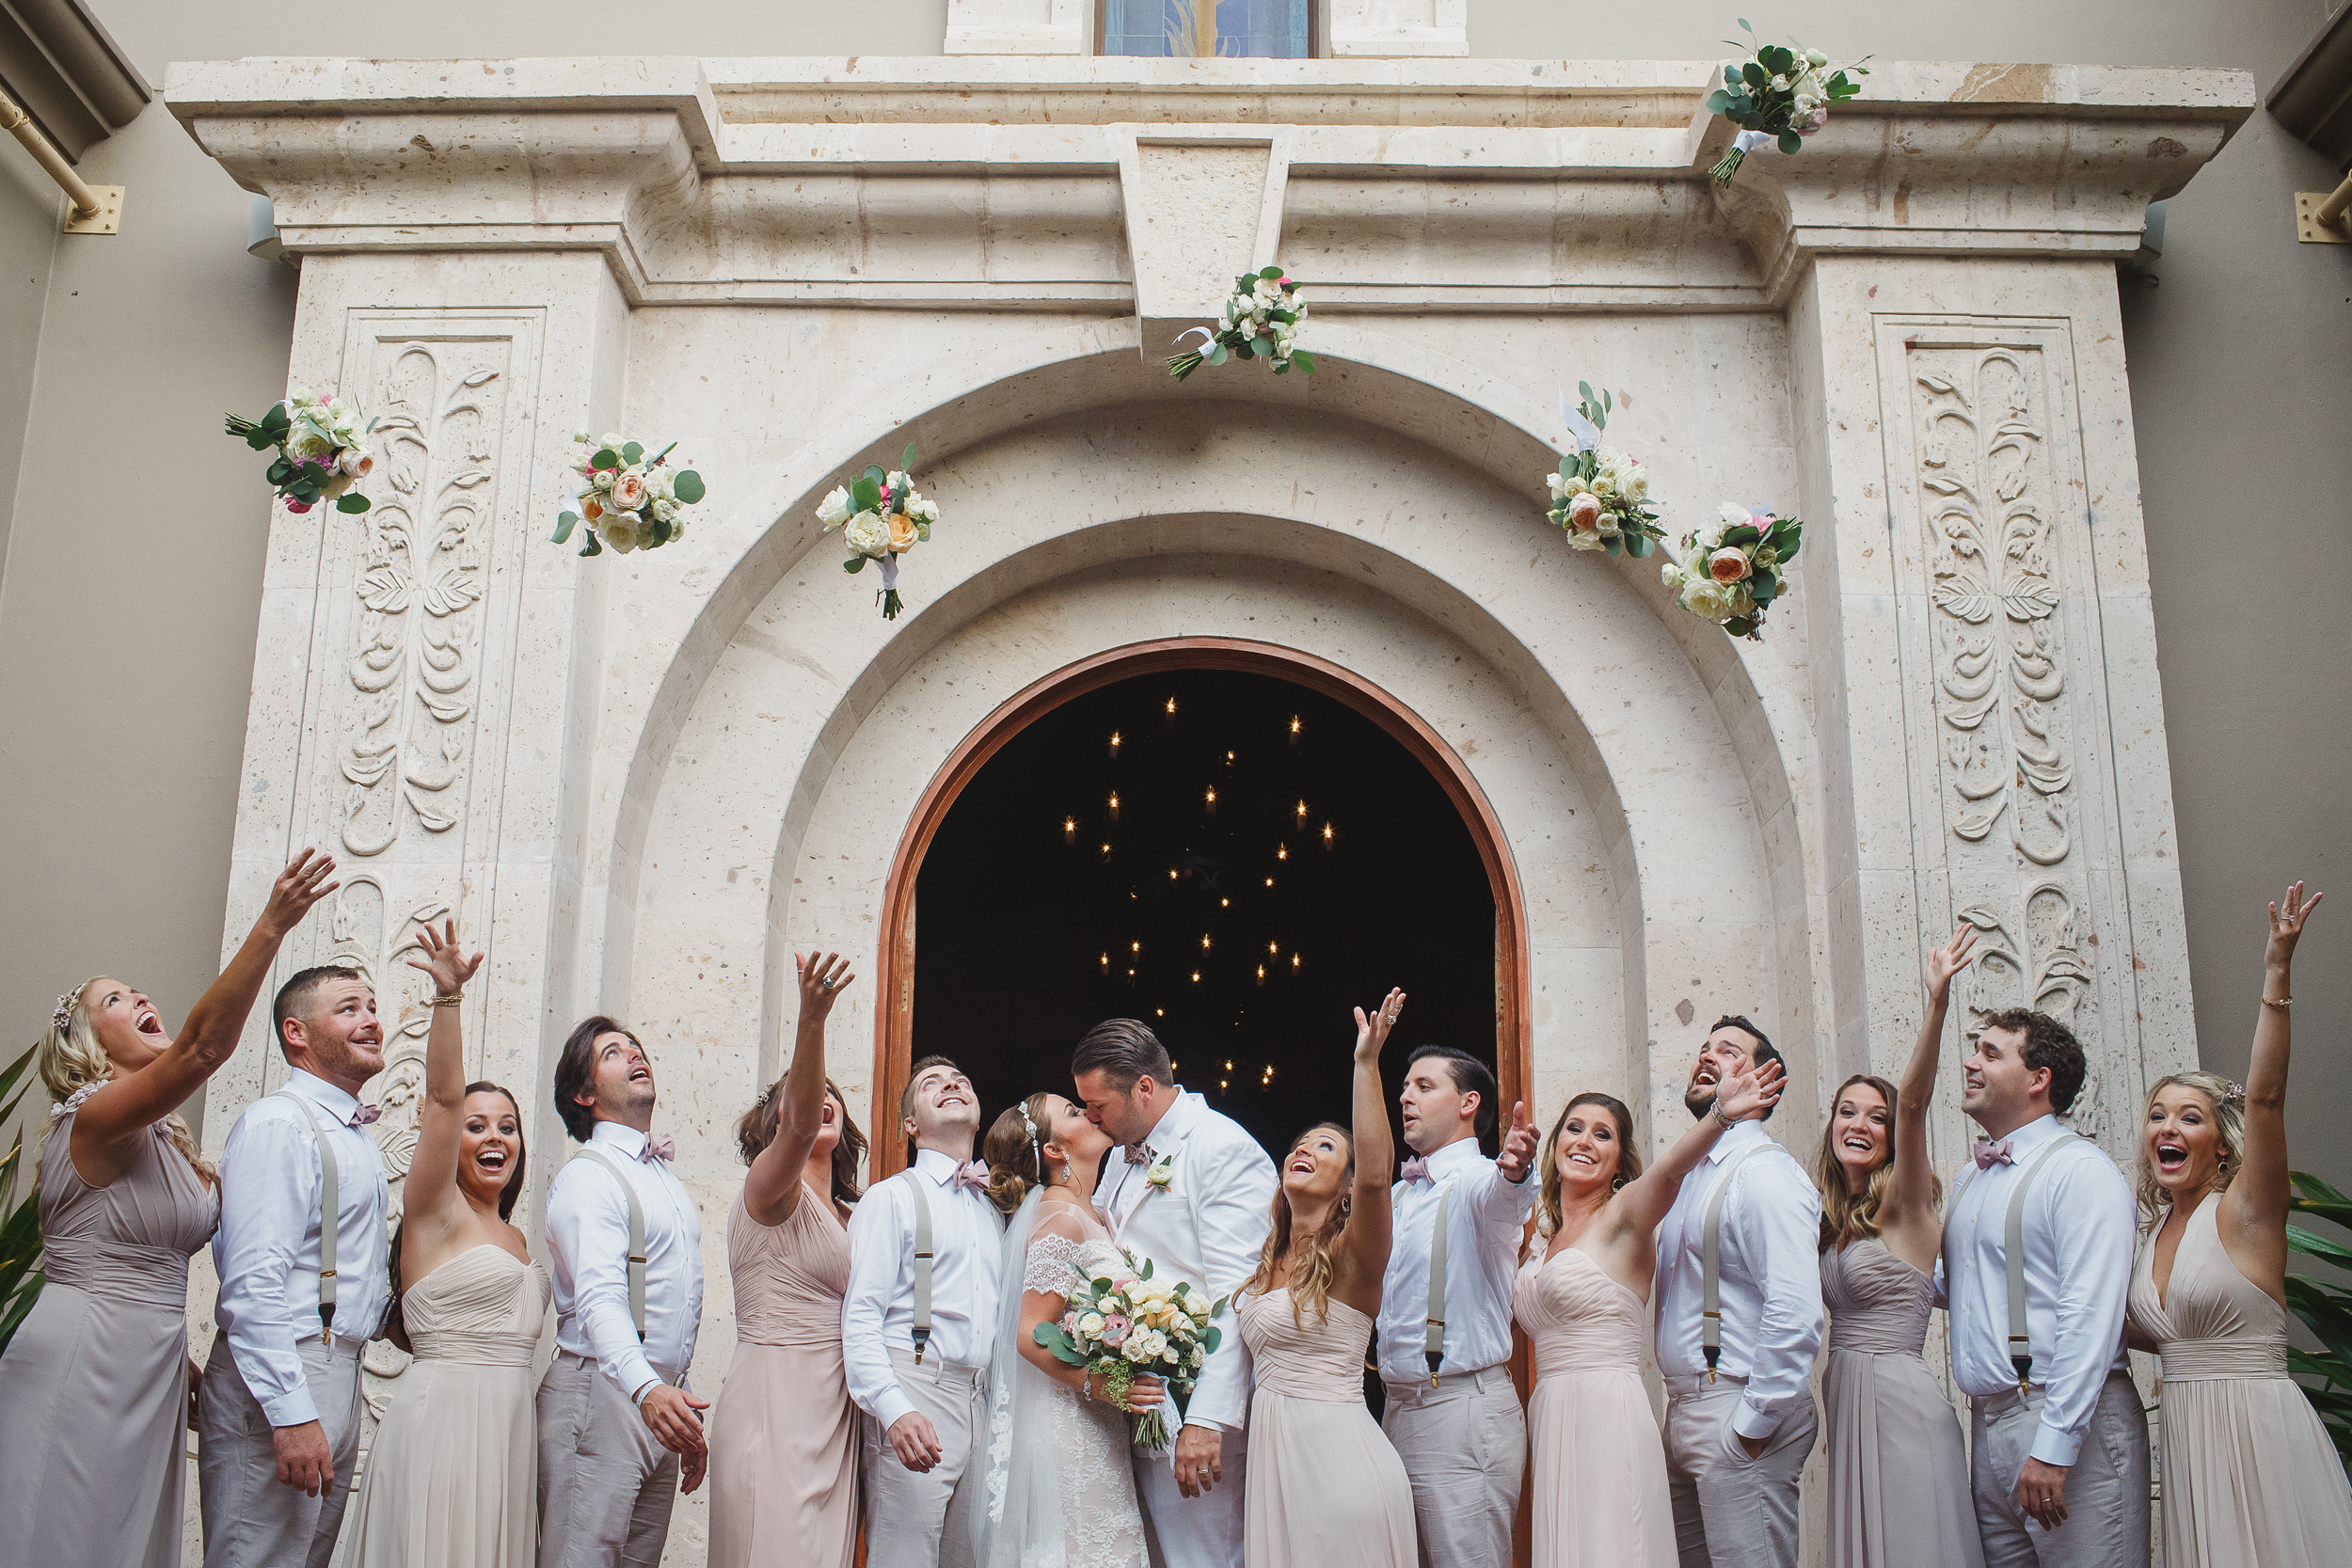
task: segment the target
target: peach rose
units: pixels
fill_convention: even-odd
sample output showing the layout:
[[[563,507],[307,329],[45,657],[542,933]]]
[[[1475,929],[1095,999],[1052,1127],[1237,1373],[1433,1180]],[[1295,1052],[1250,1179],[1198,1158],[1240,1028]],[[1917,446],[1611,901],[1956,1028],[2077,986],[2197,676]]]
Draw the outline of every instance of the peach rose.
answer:
[[[1602,508],[1598,499],[1588,491],[1574,496],[1569,507],[1569,519],[1571,526],[1581,531],[1593,531],[1597,526],[1601,515]]]
[[[1717,583],[1732,583],[1747,578],[1752,573],[1752,565],[1746,551],[1737,546],[1725,546],[1711,552],[1708,562],[1709,575]]]
[[[615,476],[610,494],[613,507],[619,511],[631,512],[642,510],[649,495],[645,480],[642,474],[624,470]]]
[[[916,522],[905,513],[893,513],[886,518],[889,533],[888,549],[893,555],[907,552],[916,542]]]
[[[583,496],[581,503],[583,515],[586,519],[593,522],[602,515],[603,510],[596,495]]]

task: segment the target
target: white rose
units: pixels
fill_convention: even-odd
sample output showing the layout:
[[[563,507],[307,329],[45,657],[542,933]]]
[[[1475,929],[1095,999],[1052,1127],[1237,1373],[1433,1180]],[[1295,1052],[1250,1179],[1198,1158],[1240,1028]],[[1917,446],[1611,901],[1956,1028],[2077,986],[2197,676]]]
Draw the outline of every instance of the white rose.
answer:
[[[591,483],[594,488],[600,492],[609,491],[612,485],[615,470],[606,469],[596,472],[593,476]]]
[[[1101,1313],[1089,1312],[1081,1317],[1078,1323],[1078,1330],[1081,1335],[1091,1336],[1100,1334],[1105,1325],[1105,1320]]]
[[[1705,618],[1720,623],[1729,618],[1731,613],[1728,597],[1721,586],[1705,578],[1693,578],[1685,587],[1681,594],[1681,602],[1685,608]]]
[[[629,553],[641,544],[639,520],[634,514],[608,512],[597,522],[597,531],[607,546],[620,553]]]
[[[1830,62],[1825,53],[1818,50],[1809,49],[1804,52],[1805,58],[1809,67],[1817,69],[1824,67]]]
[[[1678,564],[1669,559],[1661,563],[1661,574],[1662,583],[1669,591],[1678,591],[1689,577]]]
[[[837,486],[822,499],[817,510],[817,516],[822,526],[829,529],[839,525],[848,519],[852,510],[849,494],[845,487]]]
[[[935,502],[926,499],[921,500],[917,509],[918,514],[926,523],[936,523],[940,515],[939,509]]]
[[[677,506],[674,500],[663,498],[656,498],[651,503],[648,510],[653,517],[663,522],[671,522],[676,517]]]
[[[889,534],[887,525],[878,514],[869,511],[860,513],[849,520],[845,530],[845,541],[854,555],[879,560],[888,553]]]
[[[1302,312],[1307,309],[1306,291],[1302,288],[1293,288],[1289,299],[1289,308],[1295,311]]]
[[[1738,503],[1724,502],[1719,507],[1718,521],[1722,530],[1746,525],[1751,520],[1748,508]]]
[[[577,431],[573,438],[575,442],[583,444],[593,441],[592,432],[583,428]]]
[[[287,402],[294,407],[307,406],[311,401],[311,395],[306,388],[296,387],[290,389]]]
[[[599,443],[601,448],[612,450],[616,452],[625,445],[625,438],[617,433],[608,433],[601,437]]]
[[[373,467],[373,459],[372,455],[357,446],[347,447],[340,453],[337,466],[341,473],[347,478],[356,479],[365,477]]]
[[[1566,483],[1559,473],[1555,472],[1547,476],[1546,483],[1550,494],[1556,500],[1567,495]]]

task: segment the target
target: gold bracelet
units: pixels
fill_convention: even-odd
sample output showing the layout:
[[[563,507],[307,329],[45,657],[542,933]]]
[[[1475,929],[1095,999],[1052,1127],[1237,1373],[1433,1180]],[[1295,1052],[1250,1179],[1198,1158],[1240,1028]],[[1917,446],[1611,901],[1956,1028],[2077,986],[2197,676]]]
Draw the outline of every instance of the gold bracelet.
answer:
[[[2291,1006],[2292,999],[2291,995],[2283,998],[2274,999],[2265,996],[2260,998],[2263,1005],[2266,1006],[2277,1008],[2282,1011],[2288,1010]]]
[[[433,1007],[454,1007],[462,1006],[464,1000],[462,991],[456,993],[437,994],[431,998],[428,1005]]]

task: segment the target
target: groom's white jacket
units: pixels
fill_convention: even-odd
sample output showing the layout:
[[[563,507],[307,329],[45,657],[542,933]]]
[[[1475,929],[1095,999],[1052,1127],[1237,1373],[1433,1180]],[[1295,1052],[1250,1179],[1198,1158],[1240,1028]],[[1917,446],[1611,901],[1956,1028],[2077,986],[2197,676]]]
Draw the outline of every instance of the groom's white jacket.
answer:
[[[1151,1164],[1130,1164],[1120,1148],[1105,1156],[1110,1167],[1102,1183],[1103,1206],[1120,1245],[1154,1263],[1154,1277],[1188,1280],[1215,1297],[1228,1296],[1255,1271],[1271,1222],[1271,1207],[1278,1185],[1276,1168],[1263,1148],[1235,1122],[1208,1107],[1202,1095],[1182,1091],[1146,1140],[1153,1155]],[[1222,1341],[1204,1366],[1184,1419],[1236,1432],[1245,1428],[1250,1394],[1248,1356],[1231,1307],[1216,1322]],[[1165,1161],[1169,1176],[1165,1189],[1152,1187],[1149,1172]]]

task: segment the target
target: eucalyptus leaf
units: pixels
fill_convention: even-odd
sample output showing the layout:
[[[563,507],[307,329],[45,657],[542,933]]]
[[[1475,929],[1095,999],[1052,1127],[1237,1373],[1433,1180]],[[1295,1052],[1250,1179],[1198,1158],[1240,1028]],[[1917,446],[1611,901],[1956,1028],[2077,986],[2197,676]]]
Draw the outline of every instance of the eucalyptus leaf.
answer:
[[[1290,358],[1290,363],[1297,368],[1302,373],[1311,374],[1315,371],[1315,360],[1311,354],[1303,350],[1295,350]]]
[[[579,514],[567,510],[559,515],[557,530],[551,537],[551,542],[562,544],[566,542],[573,530],[580,521]]]
[[[620,459],[617,453],[609,448],[600,448],[590,459],[592,467],[598,469],[616,468],[620,466]]]
[[[370,510],[371,502],[365,495],[355,493],[348,493],[338,499],[337,507],[341,513],[355,515],[364,513]]]
[[[881,482],[870,474],[859,476],[850,486],[851,498],[855,510],[863,512],[876,511],[881,506]]]
[[[594,556],[603,553],[603,547],[594,530],[585,532],[583,546],[578,553],[583,557]]]
[[[626,443],[620,450],[620,454],[626,464],[635,465],[644,456],[644,450],[642,444],[633,440]]]
[[[699,503],[706,496],[705,483],[696,470],[685,469],[676,474],[673,481],[673,489],[677,500],[684,504]]]
[[[916,443],[910,442],[905,448],[902,453],[900,467],[902,471],[912,474],[916,467],[918,454]]]
[[[845,572],[855,576],[864,569],[866,558],[860,556],[855,556],[845,561],[843,564]]]
[[[1258,272],[1257,277],[1263,279],[1273,281],[1279,281],[1283,276],[1282,269],[1278,265],[1268,265]]]
[[[1804,145],[1803,138],[1793,130],[1784,130],[1779,133],[1776,144],[1779,151],[1788,155],[1794,155],[1801,151]]]

